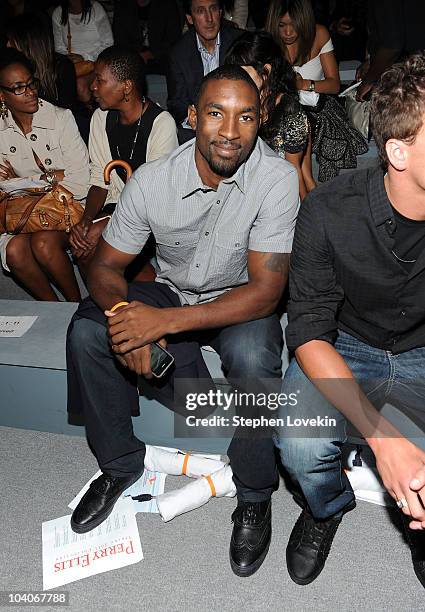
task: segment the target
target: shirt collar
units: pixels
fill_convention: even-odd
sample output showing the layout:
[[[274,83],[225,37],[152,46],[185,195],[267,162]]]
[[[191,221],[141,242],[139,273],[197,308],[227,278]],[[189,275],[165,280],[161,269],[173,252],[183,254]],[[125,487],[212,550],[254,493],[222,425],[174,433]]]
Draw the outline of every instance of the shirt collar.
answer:
[[[203,184],[198,172],[195,161],[195,157],[196,139],[194,139],[192,145],[189,149],[189,157],[187,173],[186,187],[182,195],[182,199],[187,197],[200,190],[205,192],[212,191],[214,189]],[[239,190],[243,193],[245,192],[245,178],[247,161],[241,165],[233,176],[227,179],[223,179],[222,183],[229,184],[235,183]]]
[[[197,47],[199,52],[204,52],[212,56],[216,53],[219,47],[221,42],[220,31],[217,33],[216,44],[213,52],[209,53],[207,49],[204,47],[197,33],[196,32]]]
[[[39,107],[38,111],[34,114],[32,126],[34,128],[50,129],[54,130],[56,126],[54,121],[52,112],[53,106],[49,103],[43,100],[40,100]]]
[[[195,161],[195,157],[196,139],[194,139],[189,149],[189,154],[186,183],[184,191],[182,195],[182,199],[187,197],[200,190],[204,191],[209,190],[213,190],[203,184],[199,175],[196,165]]]

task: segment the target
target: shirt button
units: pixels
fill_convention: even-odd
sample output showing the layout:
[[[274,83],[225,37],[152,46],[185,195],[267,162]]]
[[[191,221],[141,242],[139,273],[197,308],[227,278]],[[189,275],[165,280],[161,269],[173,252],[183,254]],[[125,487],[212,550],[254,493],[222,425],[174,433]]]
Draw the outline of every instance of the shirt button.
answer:
[[[241,244],[237,242],[236,244],[235,242],[235,247],[239,247],[240,245]]]
[[[176,240],[175,245],[179,245],[180,243],[181,242],[177,241]]]
[[[206,233],[205,231],[205,236],[208,236],[209,234],[208,230]]]
[[[10,152],[13,153],[17,152],[16,151],[16,147],[15,146],[11,146],[10,148]]]
[[[400,316],[402,316],[402,317],[406,315],[406,313],[403,309],[403,311],[401,311]]]
[[[31,134],[30,138],[32,141],[36,141],[37,139],[37,135],[35,134]]]
[[[216,204],[219,205],[221,202],[221,200],[217,200]]]
[[[196,268],[199,268],[200,266],[200,264],[196,264]]]
[[[49,152],[50,150],[50,145],[48,144],[46,144],[46,148]]]
[[[52,163],[52,162],[50,158],[46,158],[48,159],[45,159],[45,164],[47,165],[51,165]]]

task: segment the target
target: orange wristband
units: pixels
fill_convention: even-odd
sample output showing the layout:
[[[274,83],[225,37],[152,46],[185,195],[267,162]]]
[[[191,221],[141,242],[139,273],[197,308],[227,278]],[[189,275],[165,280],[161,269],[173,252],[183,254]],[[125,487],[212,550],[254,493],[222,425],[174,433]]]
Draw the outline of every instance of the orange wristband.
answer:
[[[121,301],[117,303],[110,309],[109,308],[110,312],[114,312],[115,310],[121,306],[124,306],[129,304],[129,302],[125,301]]]

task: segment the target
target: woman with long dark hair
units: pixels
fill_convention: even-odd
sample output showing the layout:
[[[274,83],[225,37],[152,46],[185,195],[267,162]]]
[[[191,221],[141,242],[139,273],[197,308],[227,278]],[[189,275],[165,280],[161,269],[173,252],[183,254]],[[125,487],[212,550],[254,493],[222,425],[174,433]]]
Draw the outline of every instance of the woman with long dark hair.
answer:
[[[332,43],[328,30],[322,25],[316,24],[314,14],[310,0],[272,0],[267,19],[266,28],[281,47],[283,55],[293,66],[298,75],[296,82],[300,100],[308,114],[313,134],[313,151],[316,155],[319,165],[319,181],[325,181],[337,175],[341,168],[355,168],[357,164],[356,156],[367,151],[367,144],[359,132],[350,126],[343,108],[331,95],[338,93],[340,86],[339,74]],[[311,157],[306,156],[306,164]]]
[[[52,16],[53,31],[56,51],[66,55],[71,55],[71,59],[81,59],[95,61],[100,52],[113,44],[112,32],[108,17],[101,4],[95,0],[62,0],[59,6],[53,11]]]
[[[301,200],[315,185],[312,175],[303,175],[303,160],[306,154],[309,136],[309,126],[306,114],[302,109],[298,99],[295,74],[291,66],[282,55],[279,46],[273,40],[270,34],[263,32],[246,32],[233,44],[226,57],[226,63],[240,65],[245,69],[257,85],[260,92],[262,122],[259,135],[280,155],[288,160],[296,167],[299,179]]]
[[[299,76],[297,84],[298,91],[316,94],[315,96],[301,94],[301,101],[308,103],[315,99],[318,94],[335,94],[339,92],[340,84],[338,69],[329,32],[325,26],[316,23],[312,6],[310,0],[273,0],[270,6],[266,25],[266,29],[271,33],[280,46],[286,59],[293,65]]]

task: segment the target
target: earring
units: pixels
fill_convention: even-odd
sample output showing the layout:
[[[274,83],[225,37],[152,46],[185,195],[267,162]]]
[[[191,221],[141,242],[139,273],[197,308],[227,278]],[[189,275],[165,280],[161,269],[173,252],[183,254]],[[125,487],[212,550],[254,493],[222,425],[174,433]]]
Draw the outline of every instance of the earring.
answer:
[[[8,109],[4,101],[2,100],[0,103],[0,118],[2,119],[6,119],[8,116]]]

